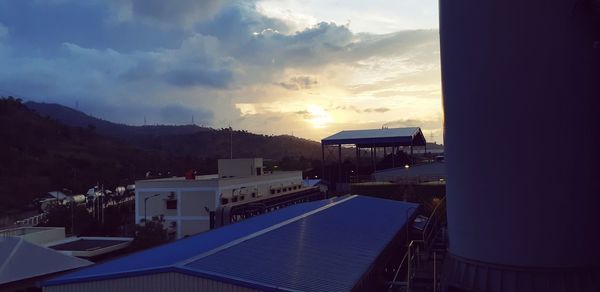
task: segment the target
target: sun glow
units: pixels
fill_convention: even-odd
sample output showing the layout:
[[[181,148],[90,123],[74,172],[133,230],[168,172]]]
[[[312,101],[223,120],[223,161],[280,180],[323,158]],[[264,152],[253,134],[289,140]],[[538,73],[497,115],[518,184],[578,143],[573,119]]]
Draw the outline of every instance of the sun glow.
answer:
[[[313,125],[314,128],[323,128],[329,125],[333,120],[332,115],[320,106],[316,105],[311,105],[307,107],[308,114],[306,120]]]

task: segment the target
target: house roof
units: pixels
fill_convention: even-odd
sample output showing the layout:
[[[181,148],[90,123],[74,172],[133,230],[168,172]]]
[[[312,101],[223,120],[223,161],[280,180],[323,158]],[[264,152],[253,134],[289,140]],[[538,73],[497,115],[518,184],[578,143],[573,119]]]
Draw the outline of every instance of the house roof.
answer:
[[[52,274],[86,266],[94,264],[92,262],[63,254],[48,248],[39,246],[26,241],[18,237],[0,237],[0,284],[4,284],[16,281]]]
[[[53,285],[171,271],[178,272],[264,290],[289,290],[322,291],[350,290],[360,281],[379,255],[412,216],[416,209],[416,204],[356,195],[295,205],[171,243],[65,275],[49,281],[44,285]]]
[[[339,132],[322,140],[322,145],[354,144],[360,147],[369,147],[400,146],[424,146],[426,142],[424,136],[419,127],[412,127],[408,128],[393,128],[375,129],[353,130],[347,130]]]

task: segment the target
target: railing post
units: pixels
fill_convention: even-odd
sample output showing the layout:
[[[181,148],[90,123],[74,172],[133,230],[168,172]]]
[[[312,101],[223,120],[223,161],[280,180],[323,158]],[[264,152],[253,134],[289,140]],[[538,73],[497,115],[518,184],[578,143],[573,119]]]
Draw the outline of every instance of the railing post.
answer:
[[[411,274],[411,261],[412,263],[411,256],[411,244],[409,244],[408,249],[407,268],[407,292],[410,292]]]
[[[437,263],[436,258],[436,251],[434,251],[433,254],[433,259],[434,263],[433,270],[433,292],[436,292],[437,286],[437,278],[436,280],[437,274],[436,267]]]

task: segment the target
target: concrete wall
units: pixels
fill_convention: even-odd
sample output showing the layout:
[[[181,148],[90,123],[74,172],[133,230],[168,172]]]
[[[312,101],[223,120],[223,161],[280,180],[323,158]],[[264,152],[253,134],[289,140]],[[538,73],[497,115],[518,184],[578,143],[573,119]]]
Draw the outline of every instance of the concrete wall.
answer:
[[[42,245],[46,243],[57,241],[65,239],[65,227],[22,227],[18,228],[5,230],[0,231],[0,236],[16,236],[22,238],[27,241],[38,245]]]
[[[262,158],[245,158],[243,159],[224,159],[218,160],[218,173],[221,178],[226,177],[238,177],[257,176],[257,168],[260,168],[260,175],[262,175],[263,162]]]
[[[179,292],[200,292],[209,291],[220,292],[224,291],[231,292],[241,292],[260,291],[258,290],[226,283],[172,272],[168,272],[134,277],[129,277],[117,279],[111,279],[61,285],[44,287],[43,292],[78,292],[82,291],[91,292],[102,292],[106,291],[115,292],[162,292],[166,291]]]

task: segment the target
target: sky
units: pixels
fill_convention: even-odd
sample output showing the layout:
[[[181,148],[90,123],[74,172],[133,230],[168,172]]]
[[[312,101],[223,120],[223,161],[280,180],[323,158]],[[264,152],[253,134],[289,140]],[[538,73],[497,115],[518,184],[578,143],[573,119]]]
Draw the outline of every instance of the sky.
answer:
[[[170,1],[156,0],[0,0],[0,95],[16,95],[28,100],[60,103],[107,120],[133,125],[154,124],[195,124],[217,128],[231,127],[257,133],[278,135],[283,134],[318,140],[344,129],[421,126],[427,139],[442,143],[442,121],[437,0],[342,1],[310,0],[259,0],[255,1],[189,0]]]

